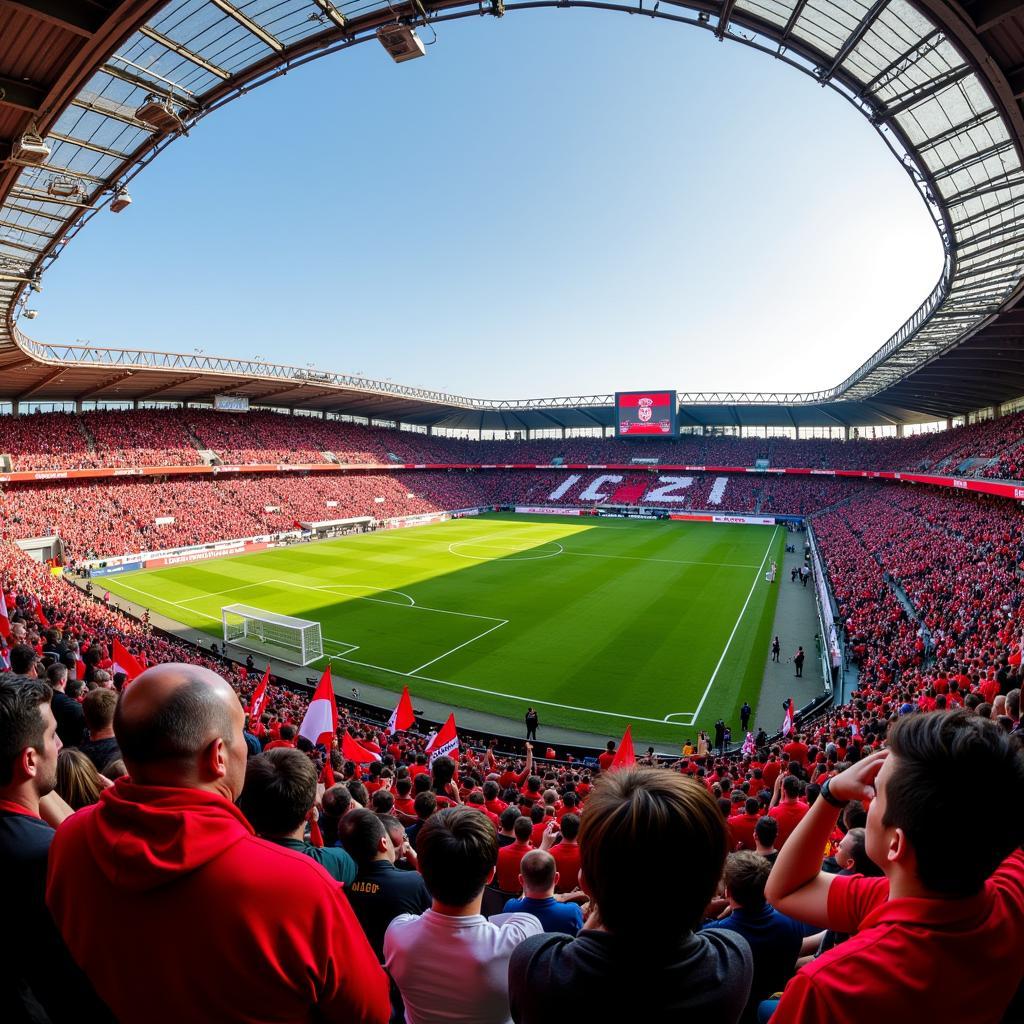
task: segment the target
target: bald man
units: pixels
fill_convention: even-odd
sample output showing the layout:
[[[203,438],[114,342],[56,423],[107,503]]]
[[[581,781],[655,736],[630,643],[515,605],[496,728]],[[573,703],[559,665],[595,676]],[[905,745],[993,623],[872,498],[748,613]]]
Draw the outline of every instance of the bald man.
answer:
[[[247,754],[241,704],[231,687],[213,672],[193,665],[167,664],[145,670],[119,698],[113,729],[130,775],[103,792],[100,802],[72,816],[58,829],[50,854],[47,902],[71,952],[122,1024],[215,1020],[225,1022],[349,1021],[386,1023],[389,1015],[388,982],[338,883],[315,861],[257,837],[234,803],[243,789]],[[117,936],[117,952],[111,952],[110,936]]]

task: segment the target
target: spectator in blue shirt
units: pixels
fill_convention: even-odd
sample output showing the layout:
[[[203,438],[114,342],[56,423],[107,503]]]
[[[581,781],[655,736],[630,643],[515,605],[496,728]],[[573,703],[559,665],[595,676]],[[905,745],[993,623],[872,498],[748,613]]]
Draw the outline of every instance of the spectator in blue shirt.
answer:
[[[741,935],[750,946],[753,956],[753,979],[750,996],[742,1021],[754,1021],[759,1002],[782,990],[794,972],[803,939],[814,930],[776,911],[765,900],[765,887],[772,864],[764,857],[749,850],[730,854],[724,868],[725,890],[731,912],[727,917],[705,924],[704,929],[727,929]]]
[[[574,937],[583,925],[582,913],[578,904],[558,901],[553,894],[559,879],[556,863],[552,855],[545,850],[534,850],[524,855],[521,862],[519,879],[524,893],[524,897],[508,900],[503,908],[505,913],[525,912],[534,915],[540,922],[545,932],[566,934]]]

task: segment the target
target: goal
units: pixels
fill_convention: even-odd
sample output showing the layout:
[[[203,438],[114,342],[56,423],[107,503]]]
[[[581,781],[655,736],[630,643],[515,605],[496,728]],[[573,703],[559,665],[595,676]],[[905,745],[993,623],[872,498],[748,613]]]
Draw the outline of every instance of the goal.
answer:
[[[323,657],[323,648],[320,623],[276,613],[245,605],[235,604],[222,607],[223,641],[228,643],[294,664],[305,666]]]

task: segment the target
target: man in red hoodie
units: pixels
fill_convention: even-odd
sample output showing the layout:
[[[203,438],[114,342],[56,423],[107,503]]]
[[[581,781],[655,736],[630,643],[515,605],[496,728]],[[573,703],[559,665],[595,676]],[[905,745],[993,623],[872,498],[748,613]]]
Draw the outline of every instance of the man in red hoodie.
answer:
[[[310,1019],[385,1024],[389,1016],[388,982],[338,883],[311,859],[256,837],[234,802],[243,788],[247,755],[241,705],[231,687],[213,672],[193,665],[165,664],[147,670],[121,695],[113,727],[130,774],[105,791],[98,803],[69,818],[57,832],[50,852],[47,902],[73,956],[122,1024],[216,1020],[220,1022],[292,1022]],[[115,957],[109,954],[109,935],[126,936]]]

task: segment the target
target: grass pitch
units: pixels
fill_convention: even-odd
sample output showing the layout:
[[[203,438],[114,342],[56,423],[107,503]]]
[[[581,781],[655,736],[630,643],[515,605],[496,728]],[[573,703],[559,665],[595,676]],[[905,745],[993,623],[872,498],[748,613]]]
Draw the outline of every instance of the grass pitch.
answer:
[[[618,737],[630,721],[639,740],[679,743],[722,716],[739,736],[739,707],[746,698],[755,708],[769,645],[778,586],[765,583],[764,574],[773,557],[781,564],[786,534],[783,528],[494,514],[419,528],[389,531],[110,578],[103,585],[135,602],[220,638],[222,606],[235,602],[321,622],[325,651],[337,675],[397,690],[408,683],[412,695],[499,714],[521,722],[527,704],[537,707],[542,722]]]

